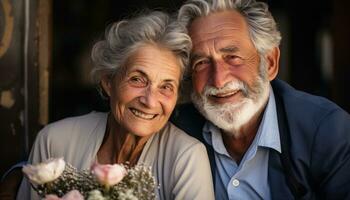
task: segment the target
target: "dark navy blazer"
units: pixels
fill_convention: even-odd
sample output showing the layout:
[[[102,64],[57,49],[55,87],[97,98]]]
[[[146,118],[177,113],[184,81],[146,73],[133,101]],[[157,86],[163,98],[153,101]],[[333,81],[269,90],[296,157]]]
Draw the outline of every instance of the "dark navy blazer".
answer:
[[[350,199],[350,115],[335,104],[324,98],[311,95],[294,89],[284,82],[279,80],[274,80],[271,83],[276,100],[276,104],[282,151],[281,154],[274,150],[271,150],[269,156],[269,166],[268,175],[272,199]],[[209,157],[213,172],[215,169],[215,164],[213,151],[212,147],[205,143],[202,134],[202,130],[205,120],[191,104],[184,104],[178,106],[173,113],[171,121],[186,132],[204,143],[207,147]]]

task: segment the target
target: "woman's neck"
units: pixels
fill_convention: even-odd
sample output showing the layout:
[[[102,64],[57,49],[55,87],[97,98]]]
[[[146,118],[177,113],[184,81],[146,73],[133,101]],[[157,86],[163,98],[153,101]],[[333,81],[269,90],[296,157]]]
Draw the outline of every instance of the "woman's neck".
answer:
[[[109,114],[106,128],[106,132],[101,146],[99,150],[97,155],[99,163],[103,164],[122,163],[127,163],[132,166],[136,165],[139,158],[142,152],[143,148],[147,141],[149,137],[140,137],[134,134],[129,132],[118,124],[114,118],[112,114]]]

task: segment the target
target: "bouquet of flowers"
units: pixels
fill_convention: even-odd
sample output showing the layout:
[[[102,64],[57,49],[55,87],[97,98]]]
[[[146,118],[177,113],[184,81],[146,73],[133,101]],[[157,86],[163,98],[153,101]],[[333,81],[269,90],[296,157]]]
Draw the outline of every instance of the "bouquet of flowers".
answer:
[[[134,167],[129,167],[125,165],[120,165],[116,164],[112,165],[107,165],[93,164],[90,170],[86,170],[80,171],[64,161],[62,157],[57,159],[50,159],[42,163],[35,165],[25,165],[22,170],[32,184],[32,186],[39,196],[47,200],[57,200],[61,199],[68,200],[84,200],[82,199],[91,200],[147,200],[156,198],[155,191],[156,187],[156,183],[150,168],[142,165],[138,165]]]

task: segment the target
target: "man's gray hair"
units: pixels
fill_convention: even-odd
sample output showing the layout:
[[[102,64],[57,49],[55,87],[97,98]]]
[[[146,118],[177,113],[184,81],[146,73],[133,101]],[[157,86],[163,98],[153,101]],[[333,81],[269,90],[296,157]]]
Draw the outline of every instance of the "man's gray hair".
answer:
[[[191,24],[192,21],[198,17],[206,16],[212,13],[223,11],[231,10],[235,10],[239,12],[245,19],[248,25],[249,29],[250,37],[255,47],[261,55],[265,55],[268,51],[280,45],[281,36],[275,21],[270,12],[266,3],[262,2],[258,2],[255,0],[188,0],[180,9],[178,15],[178,20],[187,27]]]
[[[147,14],[142,14],[129,20],[124,20],[113,24],[105,31],[105,39],[100,41],[95,44],[92,50],[92,59],[94,63],[94,67],[91,73],[92,78],[96,84],[100,87],[100,83],[102,76],[106,75],[112,77],[121,69],[130,55],[140,47],[147,44],[153,44],[171,51],[178,59],[181,66],[181,79],[183,75],[185,68],[189,61],[189,55],[192,45],[190,37],[186,33],[186,27],[182,26],[174,19],[165,13],[160,11],[154,11]]]

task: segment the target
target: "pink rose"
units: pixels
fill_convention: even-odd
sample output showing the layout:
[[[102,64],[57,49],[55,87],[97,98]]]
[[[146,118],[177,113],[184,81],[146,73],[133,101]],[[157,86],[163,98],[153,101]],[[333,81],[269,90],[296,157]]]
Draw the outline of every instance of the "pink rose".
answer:
[[[77,190],[73,190],[71,191],[66,194],[61,198],[60,198],[55,195],[46,195],[44,200],[84,200],[84,198],[81,193]]]
[[[111,186],[116,184],[120,182],[127,173],[126,169],[121,165],[116,164],[112,165],[106,164],[108,165],[102,165],[95,163],[92,167],[92,172],[96,177],[99,182],[103,185],[107,186]]]

